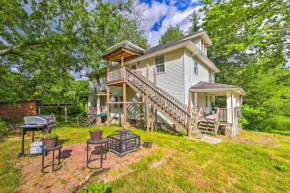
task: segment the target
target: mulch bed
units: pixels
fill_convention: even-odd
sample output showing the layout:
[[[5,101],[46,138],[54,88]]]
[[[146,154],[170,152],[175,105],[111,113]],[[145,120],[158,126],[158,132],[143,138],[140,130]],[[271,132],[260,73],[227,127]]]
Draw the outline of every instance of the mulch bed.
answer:
[[[120,158],[113,153],[109,152],[107,154],[107,159],[103,161],[103,169],[88,169],[86,166],[86,143],[80,144],[74,144],[68,145],[63,147],[61,151],[61,157],[62,168],[56,172],[52,172],[50,166],[44,170],[50,172],[47,174],[42,174],[40,170],[41,170],[41,156],[26,157],[21,163],[22,168],[21,179],[21,186],[17,189],[21,192],[44,192],[59,193],[68,192],[80,188],[80,184],[82,185],[91,177],[102,173],[117,167],[129,165],[136,161],[140,160],[141,157],[150,153],[155,149],[148,149],[142,148],[138,152],[134,152],[129,154],[122,158]],[[91,145],[89,151],[89,155],[92,154],[91,160],[92,159],[100,158],[100,146],[95,146]],[[52,151],[45,158],[45,165],[52,162]],[[97,160],[90,163],[90,167],[94,167],[98,168],[100,165],[100,160]],[[58,151],[55,151],[55,155],[58,159]],[[57,159],[55,159],[55,163],[57,163]]]

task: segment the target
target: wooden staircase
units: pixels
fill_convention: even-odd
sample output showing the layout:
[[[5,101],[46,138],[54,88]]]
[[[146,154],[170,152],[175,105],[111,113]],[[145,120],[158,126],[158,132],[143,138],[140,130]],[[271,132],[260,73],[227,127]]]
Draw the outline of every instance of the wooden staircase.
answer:
[[[94,115],[90,115],[84,119],[80,124],[79,122],[79,126],[81,126],[86,127],[91,126],[95,124],[96,124],[97,120],[95,116]]]
[[[130,70],[125,67],[120,68],[108,72],[108,84],[111,84],[115,82],[125,81],[127,85],[129,85],[135,92],[140,94],[145,100],[148,96],[149,105],[150,104],[159,111],[166,116],[169,120],[175,124],[177,130],[186,132],[194,130],[198,130],[195,124],[195,116],[199,116],[199,113],[193,109],[189,109],[187,105],[181,102],[173,96],[168,93],[159,87],[154,85],[154,83],[150,81],[144,76],[140,74],[135,71]],[[202,129],[201,132],[211,134],[212,123],[208,123],[204,121],[200,125]]]

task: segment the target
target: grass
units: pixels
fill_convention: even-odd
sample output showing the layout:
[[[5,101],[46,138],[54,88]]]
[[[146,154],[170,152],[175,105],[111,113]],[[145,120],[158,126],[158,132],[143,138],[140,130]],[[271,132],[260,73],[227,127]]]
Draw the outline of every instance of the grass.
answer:
[[[290,138],[285,136],[276,135],[277,143],[278,147],[241,144],[228,140],[219,144],[214,145],[183,138],[181,134],[165,132],[166,131],[154,132],[149,132],[139,129],[129,128],[141,137],[141,141],[153,141],[157,146],[156,150],[152,153],[146,156],[142,157],[141,161],[136,162],[129,166],[129,169],[134,171],[112,182],[111,181],[113,192],[290,192]],[[17,152],[19,152],[21,147],[21,134],[18,132],[11,134],[0,142],[0,192],[17,192],[17,187],[24,183],[21,179],[21,169],[16,158]],[[75,143],[82,143],[87,140],[89,136],[87,128],[62,125],[53,130],[60,135],[59,141],[65,145]],[[253,140],[259,138],[259,134],[253,134],[252,132],[244,131],[242,136],[248,137]],[[151,169],[149,165],[162,159],[166,159],[166,164]],[[105,136],[120,128],[117,126],[112,126],[103,130]],[[124,170],[121,169],[109,171],[107,174],[111,174],[116,176]],[[264,135],[274,136],[272,134],[260,133]],[[66,179],[62,179],[62,183],[67,183]],[[20,159],[25,159],[29,160],[29,156]],[[26,148],[30,143],[30,141],[26,143]]]

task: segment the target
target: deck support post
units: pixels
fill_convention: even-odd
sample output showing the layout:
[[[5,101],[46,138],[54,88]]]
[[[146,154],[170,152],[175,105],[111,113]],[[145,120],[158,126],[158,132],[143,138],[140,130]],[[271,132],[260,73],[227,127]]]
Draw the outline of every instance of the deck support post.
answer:
[[[195,127],[197,131],[198,129],[198,116],[197,112],[198,114],[197,103],[197,97],[198,99],[197,94],[199,94],[195,92],[194,95],[194,103],[195,113],[196,111],[195,116]]]
[[[143,128],[144,126],[144,115],[143,108],[143,104],[140,104],[140,127]],[[141,95],[140,98],[141,102],[143,102],[144,104],[143,98]]]
[[[146,88],[146,123],[147,131],[149,131],[149,91],[147,86]],[[148,84],[149,80],[149,65],[147,62],[146,71],[146,81]]]
[[[66,106],[64,107],[65,113],[65,123],[67,123],[67,107]]]
[[[107,103],[107,127],[109,127],[110,123],[110,108],[109,103]],[[106,88],[107,92],[107,102],[111,102],[110,101],[110,88],[107,84]],[[107,59],[107,80],[108,82],[108,78],[109,66],[109,62]]]
[[[191,135],[191,93],[189,90],[188,97],[188,111],[189,115],[187,117],[187,128],[188,126],[187,131],[187,136],[190,137]]]
[[[126,100],[127,102],[126,97],[126,84],[124,81],[122,87],[123,85],[123,125],[126,129],[127,125],[127,107]],[[125,80],[126,77],[125,76],[124,60],[123,52],[122,50],[121,55],[121,65],[123,68],[123,79]]]

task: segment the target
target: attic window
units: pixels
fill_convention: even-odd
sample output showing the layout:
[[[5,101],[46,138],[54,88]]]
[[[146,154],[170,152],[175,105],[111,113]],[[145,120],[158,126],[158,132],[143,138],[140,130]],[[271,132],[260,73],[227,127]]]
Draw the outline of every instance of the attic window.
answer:
[[[155,57],[155,64],[157,73],[164,73],[165,71],[165,57],[164,55],[160,55],[162,56]]]

